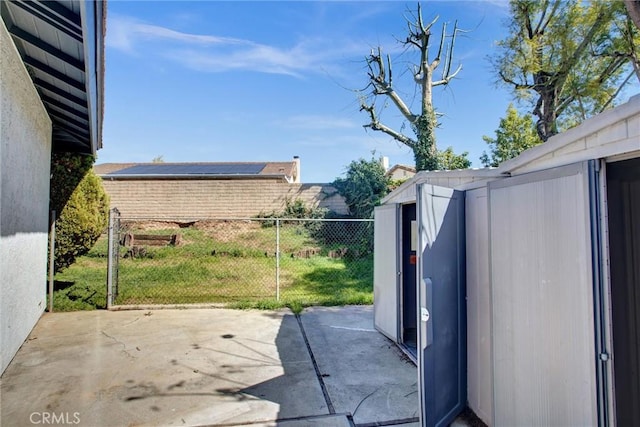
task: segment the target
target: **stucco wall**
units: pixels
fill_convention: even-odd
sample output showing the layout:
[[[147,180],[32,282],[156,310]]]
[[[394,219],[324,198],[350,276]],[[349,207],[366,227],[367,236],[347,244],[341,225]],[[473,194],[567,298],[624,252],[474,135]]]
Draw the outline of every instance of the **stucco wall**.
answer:
[[[111,207],[117,207],[123,217],[144,217],[164,219],[191,218],[245,218],[281,210],[285,205],[287,199],[292,200],[301,199],[310,205],[325,207],[337,213],[347,213],[347,208],[342,197],[338,195],[334,188],[326,184],[291,184],[274,180],[199,180],[194,179],[120,180],[112,180],[104,177],[103,182],[105,190],[110,195]]]
[[[0,373],[3,372],[38,320],[46,306],[47,239],[51,137],[51,122],[45,110],[2,20],[0,20]]]

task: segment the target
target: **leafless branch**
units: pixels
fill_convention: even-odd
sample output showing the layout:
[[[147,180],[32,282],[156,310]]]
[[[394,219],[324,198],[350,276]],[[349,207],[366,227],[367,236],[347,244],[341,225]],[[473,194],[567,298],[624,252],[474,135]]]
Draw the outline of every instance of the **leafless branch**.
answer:
[[[456,76],[462,69],[462,65],[459,65],[457,69],[454,72],[454,73],[443,76],[443,79],[436,81],[432,81],[432,86],[436,86],[445,85],[449,83],[452,79],[456,77]]]
[[[416,145],[416,141],[409,137],[381,123],[378,119],[376,114],[374,105],[368,105],[362,102],[360,110],[368,112],[370,117],[370,123],[363,126],[366,128],[370,128],[376,131],[380,131],[389,135],[399,142],[404,144],[411,148],[412,148]]]
[[[372,52],[367,59],[367,63],[369,70],[369,79],[375,95],[386,95],[393,102],[406,119],[411,122],[415,121],[416,117],[410,109],[394,89],[391,80],[392,75],[391,70],[391,59],[387,55],[387,63],[386,67],[382,57],[382,53],[380,48],[378,48],[378,53]],[[388,78],[386,68],[389,68]]]
[[[614,94],[612,94],[608,101],[604,104],[600,111],[600,112],[604,111],[619,94],[622,90],[623,88],[637,71],[635,69],[631,71],[627,77],[618,88]]]
[[[506,83],[513,85],[516,90],[528,90],[532,89],[536,86],[535,85],[529,84],[525,84],[519,83],[514,80],[507,77],[506,77],[502,71],[500,71],[499,74],[500,78]]]

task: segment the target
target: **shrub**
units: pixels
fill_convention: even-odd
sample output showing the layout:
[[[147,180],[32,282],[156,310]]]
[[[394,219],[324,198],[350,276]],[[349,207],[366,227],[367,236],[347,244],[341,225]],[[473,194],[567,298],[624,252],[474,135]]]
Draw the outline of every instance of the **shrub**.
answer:
[[[278,218],[281,219],[291,218],[296,219],[318,219],[325,218],[329,211],[325,208],[309,206],[301,199],[297,199],[293,200],[288,197],[285,201],[285,208],[281,211],[273,211],[270,213],[260,213],[255,218],[274,219]],[[275,226],[275,221],[262,221],[262,227],[271,227]]]
[[[378,206],[383,197],[388,193],[389,179],[385,174],[385,170],[379,161],[374,158],[368,161],[362,158],[357,161],[352,161],[347,169],[345,178],[338,178],[333,182],[333,186],[338,190],[339,194],[343,196],[353,218],[372,218],[375,206]]]
[[[53,153],[51,159],[50,201],[50,210],[55,210],[59,217],[64,207],[82,179],[91,168],[95,160],[93,156],[81,155],[74,153]]]
[[[90,167],[93,162],[93,158],[71,154],[56,154],[52,159],[52,170],[51,193],[51,208],[59,212],[56,227],[55,257],[54,266],[55,271],[59,272],[73,263],[77,257],[85,254],[90,250],[107,226],[109,205],[108,198],[102,186],[100,178],[94,174]],[[77,185],[72,189],[73,183],[77,181]]]
[[[307,206],[304,201],[300,199],[296,199],[293,201],[287,198],[285,209],[283,213],[283,218],[289,218],[312,219],[324,218],[328,211],[326,208],[322,208],[313,206]]]

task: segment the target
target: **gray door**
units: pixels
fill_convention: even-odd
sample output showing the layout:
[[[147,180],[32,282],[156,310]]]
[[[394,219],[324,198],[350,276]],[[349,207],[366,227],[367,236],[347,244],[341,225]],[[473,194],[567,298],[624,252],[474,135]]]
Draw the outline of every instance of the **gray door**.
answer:
[[[398,264],[397,260],[398,242],[397,223],[399,204],[389,204],[376,207],[374,214],[374,324],[377,329],[396,343],[398,339],[398,311],[399,305],[398,292]]]
[[[418,186],[418,273],[419,281],[417,289],[418,309],[418,359],[420,407],[421,422],[423,426],[446,426],[466,407],[466,330],[465,275],[464,193],[446,188],[423,184]]]

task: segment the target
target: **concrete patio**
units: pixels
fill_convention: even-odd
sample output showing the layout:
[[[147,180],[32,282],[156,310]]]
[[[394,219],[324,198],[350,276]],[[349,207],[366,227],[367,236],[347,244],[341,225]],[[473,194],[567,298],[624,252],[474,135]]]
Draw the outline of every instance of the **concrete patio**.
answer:
[[[87,426],[191,426],[207,425],[228,426],[332,426],[418,425],[417,369],[393,343],[373,329],[372,306],[309,308],[298,317],[288,310],[272,311],[212,309],[134,311],[100,311],[45,314],[1,378],[0,423],[4,426],[24,426],[36,424],[67,424]]]

